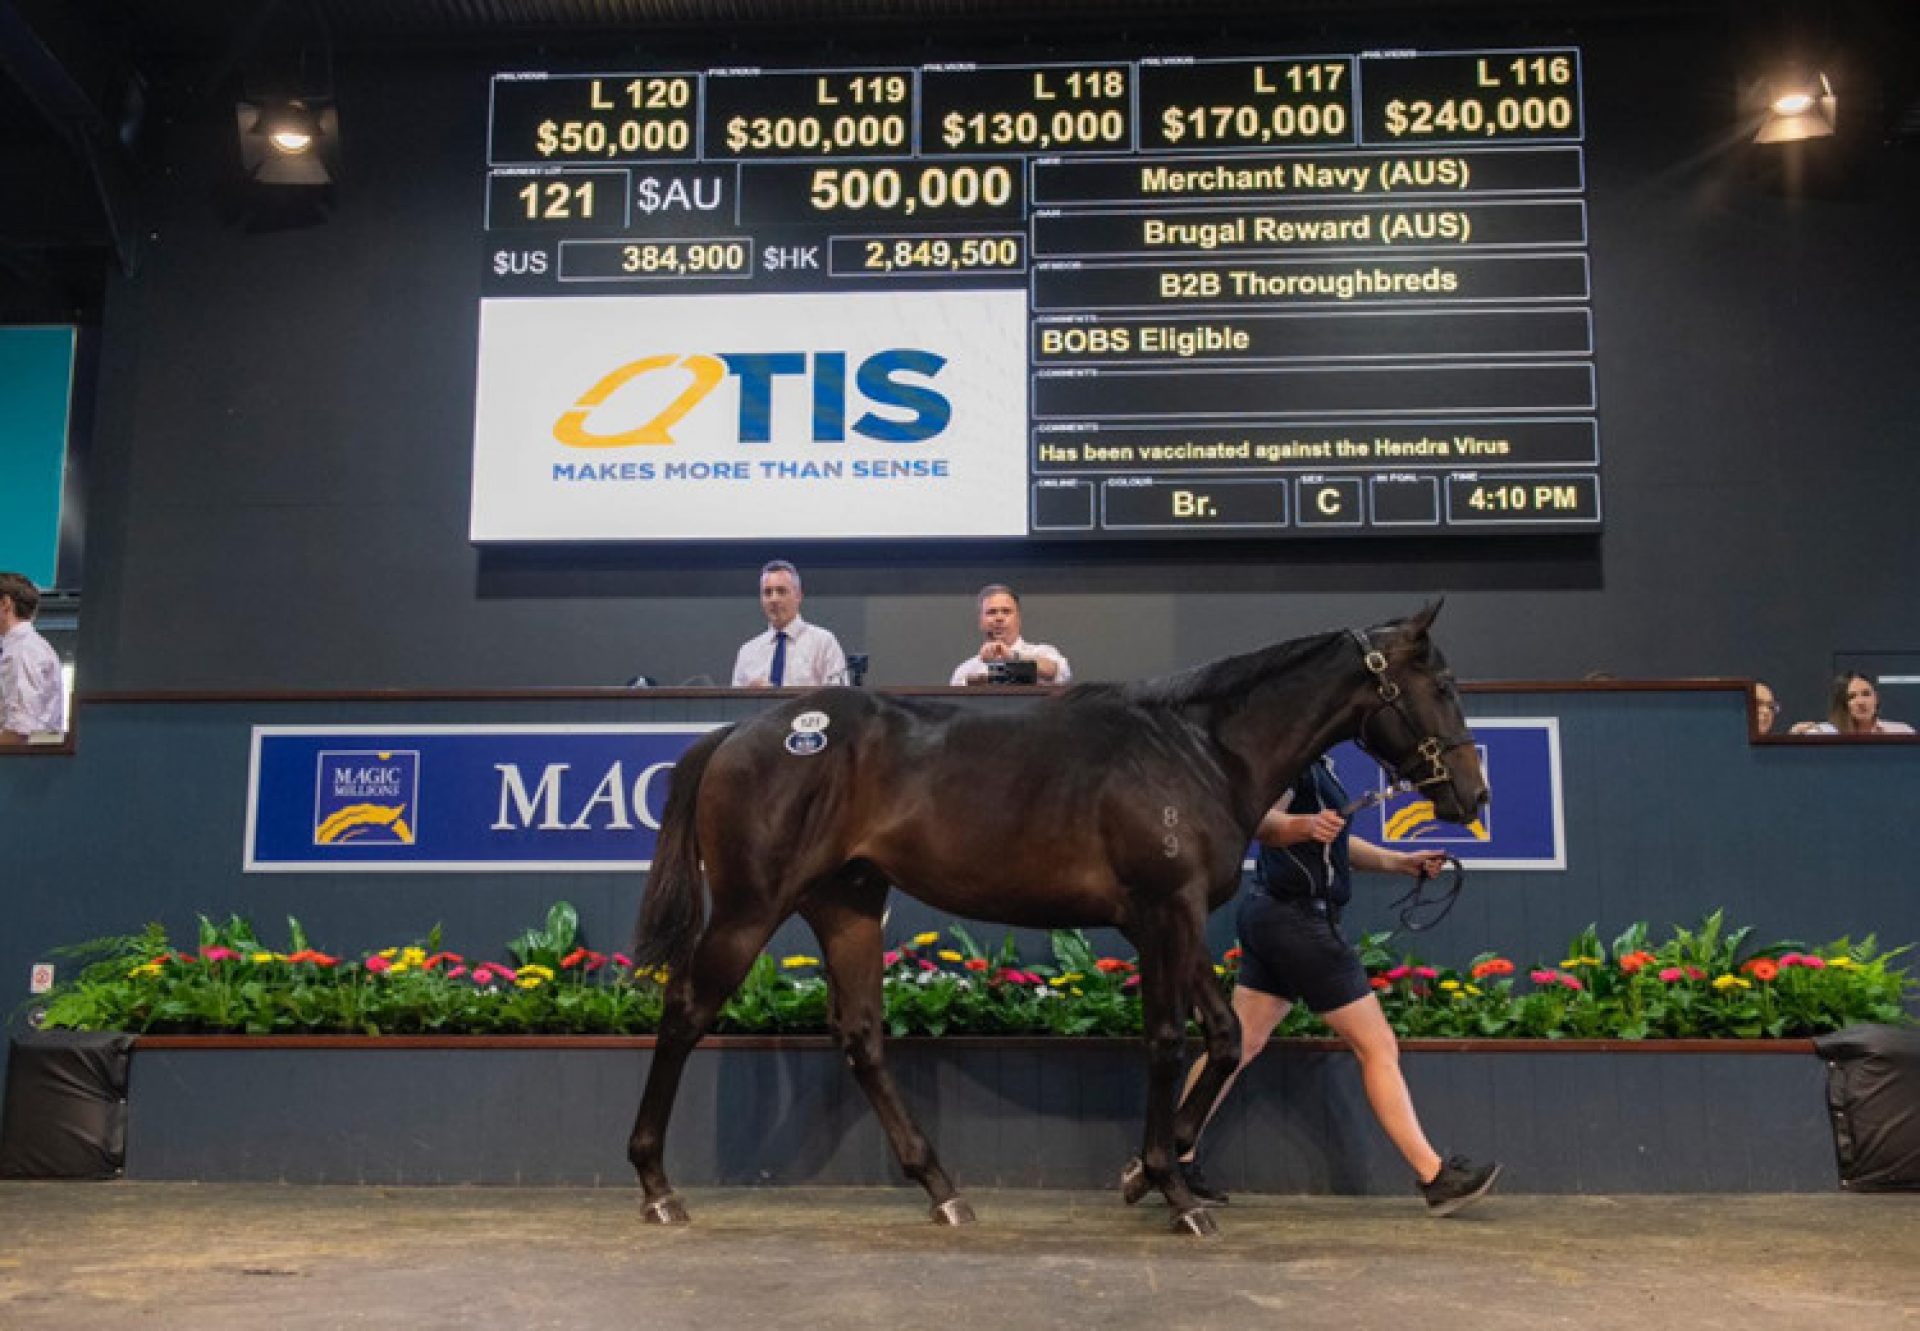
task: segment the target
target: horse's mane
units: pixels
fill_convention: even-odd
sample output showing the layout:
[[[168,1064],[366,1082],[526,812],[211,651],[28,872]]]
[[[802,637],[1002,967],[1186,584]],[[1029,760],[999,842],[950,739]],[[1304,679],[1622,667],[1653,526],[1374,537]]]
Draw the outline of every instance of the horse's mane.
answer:
[[[1287,669],[1342,634],[1330,632],[1280,643],[1248,653],[1231,656],[1166,676],[1125,684],[1092,683],[1072,686],[1060,697],[1063,702],[1119,701],[1141,705],[1173,707],[1239,697],[1271,675]]]

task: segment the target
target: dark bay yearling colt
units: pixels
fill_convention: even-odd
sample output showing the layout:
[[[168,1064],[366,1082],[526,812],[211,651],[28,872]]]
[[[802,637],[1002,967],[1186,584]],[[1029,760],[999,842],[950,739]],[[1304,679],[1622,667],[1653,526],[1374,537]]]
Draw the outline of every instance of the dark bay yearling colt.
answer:
[[[1437,604],[1402,622],[1299,639],[1142,684],[1078,687],[1014,714],[992,715],[843,688],[822,689],[702,738],[676,766],[638,927],[637,960],[670,967],[664,1017],[628,1153],[646,1193],[645,1217],[666,1224],[688,1219],[662,1168],[663,1141],[685,1061],[777,927],[797,910],[818,936],[830,982],[832,1026],[906,1173],[928,1191],[936,1220],[958,1224],[974,1218],[901,1098],[883,1057],[882,914],[889,884],[951,915],[1032,927],[1115,926],[1138,950],[1150,1076],[1143,1167],[1174,1210],[1176,1228],[1212,1231],[1173,1161],[1239,1056],[1239,1028],[1214,979],[1203,936],[1207,913],[1233,896],[1255,825],[1308,762],[1337,742],[1354,738],[1402,778],[1424,787],[1441,818],[1465,823],[1487,798],[1478,758],[1442,657],[1427,635]],[[1209,1055],[1203,1080],[1177,1124],[1175,1108],[1187,1016],[1198,1014]]]

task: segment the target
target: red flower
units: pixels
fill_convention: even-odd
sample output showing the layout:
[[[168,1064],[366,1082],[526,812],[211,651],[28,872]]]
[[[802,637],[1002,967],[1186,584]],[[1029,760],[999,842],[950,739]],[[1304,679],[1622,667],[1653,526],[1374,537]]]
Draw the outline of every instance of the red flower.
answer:
[[[1095,962],[1096,969],[1107,974],[1126,972],[1134,969],[1132,963],[1114,958],[1101,958]]]
[[[626,969],[632,969],[634,965],[633,960],[623,953],[617,952],[611,956],[614,963]]]
[[[1636,974],[1657,959],[1652,954],[1641,949],[1628,953],[1619,958],[1620,969],[1625,973],[1631,975]]]
[[[1375,990],[1388,990],[1391,986],[1391,982],[1382,976],[1377,975],[1370,978],[1369,983],[1370,987]]]
[[[1767,958],[1755,958],[1744,964],[1741,969],[1750,974],[1756,980],[1762,982],[1770,982],[1776,979],[1780,970],[1779,965]]]
[[[1477,979],[1506,976],[1513,974],[1515,968],[1512,962],[1503,958],[1492,958],[1473,967],[1471,971],[1472,978]]]
[[[583,962],[589,955],[586,947],[582,946],[577,948],[561,960],[560,965],[562,969],[571,969]]]
[[[990,970],[990,963],[983,958],[969,958],[963,963],[966,970],[978,973]]]
[[[1223,959],[1228,964],[1234,964],[1240,961],[1243,955],[1243,951],[1241,947],[1236,946],[1227,950]]]
[[[450,952],[442,951],[428,958],[423,964],[423,968],[430,970],[438,969],[442,964],[450,962],[457,965],[465,960],[460,956]]]

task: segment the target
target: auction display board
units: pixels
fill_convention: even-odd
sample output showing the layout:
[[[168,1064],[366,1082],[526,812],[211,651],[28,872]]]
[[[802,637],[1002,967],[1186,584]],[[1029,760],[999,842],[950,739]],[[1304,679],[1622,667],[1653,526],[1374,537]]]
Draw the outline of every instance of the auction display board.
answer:
[[[1555,48],[975,65],[499,74],[492,80],[472,519],[474,540],[532,542],[775,538],[1320,536],[1600,530],[1600,473],[1579,51]]]

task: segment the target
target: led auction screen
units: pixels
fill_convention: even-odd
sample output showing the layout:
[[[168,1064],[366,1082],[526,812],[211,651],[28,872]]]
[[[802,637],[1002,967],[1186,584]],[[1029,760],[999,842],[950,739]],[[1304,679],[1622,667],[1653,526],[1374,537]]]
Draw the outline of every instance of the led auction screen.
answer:
[[[497,74],[492,83],[472,522],[476,541],[639,541],[758,538],[1273,536],[1598,531],[1601,518],[1579,51],[1557,48],[977,65]]]

